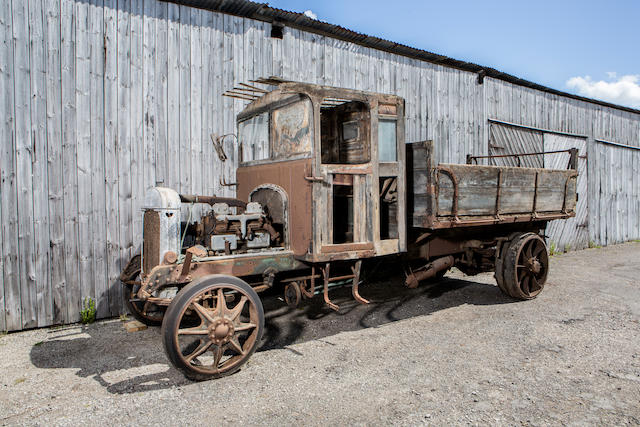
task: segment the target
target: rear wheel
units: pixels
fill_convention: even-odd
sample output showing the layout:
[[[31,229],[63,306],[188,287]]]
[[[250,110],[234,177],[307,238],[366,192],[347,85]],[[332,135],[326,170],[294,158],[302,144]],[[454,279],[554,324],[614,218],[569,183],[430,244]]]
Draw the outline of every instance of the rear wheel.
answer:
[[[162,334],[165,351],[171,363],[188,378],[194,380],[205,380],[229,375],[237,371],[255,351],[262,337],[264,330],[264,313],[262,304],[257,294],[247,283],[236,277],[212,274],[188,285],[179,292],[168,308],[162,326]]]
[[[527,233],[515,239],[509,246],[504,255],[503,264],[503,285],[509,295],[516,299],[525,300],[533,299],[542,291],[546,281],[549,267],[549,259],[546,245],[542,237],[534,233]]]

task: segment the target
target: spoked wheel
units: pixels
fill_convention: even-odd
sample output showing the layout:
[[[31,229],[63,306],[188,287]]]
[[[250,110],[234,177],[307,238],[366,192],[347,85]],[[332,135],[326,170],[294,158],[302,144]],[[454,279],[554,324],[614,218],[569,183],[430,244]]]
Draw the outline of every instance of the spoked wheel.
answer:
[[[148,301],[134,301],[137,297],[137,293],[140,288],[139,277],[138,281],[125,286],[124,296],[126,305],[130,314],[137,320],[149,326],[158,326],[162,324],[163,319],[165,312],[165,308],[157,305]]]
[[[539,235],[532,233],[527,233],[514,240],[505,253],[504,266],[503,285],[509,295],[517,299],[526,300],[535,298],[542,290],[546,281],[549,265],[549,260],[547,248],[545,242]]]
[[[141,259],[140,255],[135,255],[128,263],[120,276],[120,280],[122,281],[124,288],[123,298],[130,314],[137,320],[149,326],[157,326],[161,325],[164,316],[165,308],[146,301],[131,301],[136,299],[141,285],[140,281]]]
[[[220,275],[211,275],[203,278],[188,285],[179,292],[168,308],[162,326],[163,343],[167,355],[172,364],[188,378],[194,380],[203,380],[225,376],[234,373],[246,362],[256,349],[264,333],[264,313],[262,304],[256,292],[245,282],[235,277]]]

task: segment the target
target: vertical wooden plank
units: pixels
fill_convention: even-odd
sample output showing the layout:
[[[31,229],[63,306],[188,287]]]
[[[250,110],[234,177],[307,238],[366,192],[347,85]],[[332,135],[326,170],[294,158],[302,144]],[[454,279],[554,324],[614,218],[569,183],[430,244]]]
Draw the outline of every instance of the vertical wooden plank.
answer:
[[[63,184],[64,218],[64,244],[67,320],[72,322],[79,320],[80,300],[78,260],[78,232],[77,177],[76,130],[75,71],[76,17],[74,4],[73,0],[61,0],[61,67],[62,127]]]
[[[89,8],[89,26],[90,48],[92,53],[90,57],[90,75],[91,145],[90,149],[91,159],[91,182],[92,202],[91,206],[93,269],[93,280],[97,312],[99,318],[107,317],[110,313],[109,304],[109,293],[107,277],[107,244],[105,239],[107,226],[105,214],[106,210],[105,171],[105,157],[104,88],[105,52],[104,21],[104,7],[103,0],[91,0]]]
[[[283,60],[283,39],[273,38],[271,39],[272,55],[272,72],[274,76],[282,77],[284,72],[283,67],[284,67]],[[286,38],[288,29],[284,28],[284,38]],[[259,76],[262,77],[269,77],[267,76]]]
[[[233,41],[233,59],[232,63],[233,77],[231,83],[227,88],[232,88],[236,83],[245,81],[246,79],[243,50],[245,29],[245,18],[233,17],[233,25],[232,29]],[[235,133],[235,117],[244,107],[246,103],[242,100],[234,98],[230,98],[232,101],[233,109],[229,111],[230,116],[230,132]],[[225,176],[229,178],[228,181],[234,179],[237,166],[237,162],[229,163]],[[235,187],[230,187],[228,191],[235,195]]]
[[[202,94],[201,100],[202,112],[202,122],[200,132],[200,138],[202,145],[201,174],[202,190],[204,194],[220,194],[215,191],[215,180],[218,174],[213,169],[213,154],[212,145],[209,135],[214,132],[213,109],[214,102],[213,85],[214,74],[212,57],[213,58],[215,54],[212,45],[213,23],[213,12],[207,11],[202,11],[201,24],[201,62],[202,66],[201,77],[202,84],[201,88]]]
[[[166,186],[180,191],[180,129],[182,117],[180,115],[180,67],[180,9],[178,5],[169,2],[168,7],[168,19],[167,62],[168,66],[167,75],[167,115],[170,120],[167,120],[167,179]]]
[[[2,279],[0,282],[0,333],[7,331],[6,322],[5,303],[5,299],[4,282]],[[0,227],[0,275],[3,275],[4,269],[4,254],[2,240],[3,235],[2,232],[2,227]],[[2,205],[0,199],[0,217],[2,217]]]
[[[130,114],[131,132],[130,137],[131,163],[131,213],[132,217],[131,224],[131,256],[141,251],[142,239],[142,217],[141,210],[144,197],[146,181],[144,173],[145,151],[146,145],[144,131],[143,105],[144,101],[143,82],[144,78],[143,65],[143,27],[144,5],[143,0],[130,0],[131,9],[130,18],[130,35],[131,49],[130,58],[131,62],[130,77]]]
[[[34,218],[35,280],[36,290],[35,308],[38,327],[46,326],[52,324],[52,305],[49,276],[49,251],[50,247],[49,234],[47,153],[46,124],[46,64],[44,8],[42,0],[29,0],[28,8],[29,16],[29,32],[30,56],[29,60],[31,65],[30,83],[31,103],[30,107],[31,123],[31,133],[33,153],[32,165],[33,171],[33,204]]]
[[[180,175],[179,188],[181,192],[187,193],[191,191],[191,159],[190,144],[191,140],[190,133],[191,129],[190,120],[191,115],[190,66],[190,56],[191,32],[190,23],[191,17],[190,8],[185,6],[180,6],[179,63],[179,130],[179,145]]]
[[[224,91],[232,88],[234,83],[233,64],[234,60],[233,39],[233,26],[234,18],[229,15],[222,15],[222,26],[223,30],[222,37],[223,46],[222,69],[222,82],[221,90]],[[232,98],[226,97],[221,97],[221,112],[222,116],[223,134],[231,133],[235,133],[233,106]],[[225,162],[222,174],[223,178],[229,180],[231,172],[234,166],[234,162],[230,159]],[[229,187],[225,187],[225,195],[231,195],[233,190]],[[227,150],[228,145],[224,144],[225,152],[230,153]]]
[[[156,65],[157,27],[156,8],[157,4],[155,0],[148,0],[144,2],[143,25],[142,69],[143,73],[142,85],[143,89],[143,117],[142,132],[144,137],[143,144],[143,155],[142,170],[143,192],[139,197],[139,206],[141,207],[147,190],[156,185],[156,138],[158,121],[156,96],[158,92],[157,86],[161,86],[156,78]],[[142,217],[141,209],[133,212],[138,218]],[[136,238],[140,243],[142,238],[141,228]]]
[[[191,104],[190,115],[189,149],[186,153],[190,156],[191,168],[191,185],[190,190],[191,194],[202,194],[203,190],[202,167],[202,73],[202,60],[201,31],[201,22],[202,13],[201,9],[191,8],[190,45],[189,79],[190,83],[189,87]],[[199,219],[203,205],[196,205],[194,208],[194,220]]]
[[[50,238],[50,282],[52,305],[52,324],[61,324],[67,322],[65,267],[64,246],[64,216],[63,193],[62,125],[61,70],[60,56],[61,52],[60,13],[60,0],[45,0],[46,23],[46,102],[47,155],[49,232]]]
[[[21,303],[22,309],[22,328],[37,327],[36,294],[35,246],[33,199],[33,174],[34,151],[33,138],[31,134],[30,87],[31,73],[30,62],[28,8],[28,3],[14,0],[12,4],[13,37],[14,41],[14,91],[16,158],[16,164],[18,199],[18,237]]]
[[[3,311],[0,319],[2,330],[17,330],[22,327],[21,314],[19,267],[18,258],[18,225],[16,166],[16,147],[14,123],[14,77],[12,12],[10,7],[1,7],[0,12],[0,93],[4,94],[0,100],[0,138],[3,142],[0,146],[0,204],[2,208],[2,214],[0,220],[2,255],[2,281],[4,305],[2,307]]]
[[[130,2],[126,0],[118,0],[117,23],[117,69],[118,91],[117,144],[118,150],[118,190],[119,200],[118,204],[119,214],[119,254],[120,270],[124,267],[132,255],[133,240],[132,219],[132,190],[131,137],[132,133],[131,120],[131,41]],[[122,311],[122,287],[116,286],[116,296],[111,307],[117,311],[111,313],[115,315]]]
[[[213,89],[212,93],[213,101],[213,115],[214,125],[213,132],[219,135],[223,135],[226,133],[225,124],[224,98],[221,94],[224,92],[223,83],[223,79],[225,66],[224,57],[225,53],[224,38],[224,28],[223,15],[219,13],[214,13],[213,17],[212,50],[211,60],[213,61],[211,71],[213,74]],[[227,187],[223,187],[219,186],[219,179],[224,173],[226,163],[232,164],[235,160],[237,151],[237,141],[233,140],[232,136],[227,139],[232,139],[232,144],[228,148],[225,146],[225,152],[228,158],[226,162],[221,162],[215,154],[214,159],[215,168],[212,172],[216,181],[214,194],[221,194],[226,195],[231,194]]]
[[[93,224],[91,216],[92,205],[91,172],[91,104],[90,82],[91,50],[89,38],[89,4],[82,2],[74,2],[76,17],[75,81],[76,85],[75,96],[76,113],[77,157],[77,192],[78,214],[78,238],[80,297],[82,302],[85,298],[91,298],[95,300],[93,250]]]
[[[117,0],[105,0],[103,12],[105,52],[104,56],[104,150],[105,186],[105,208],[106,232],[105,237],[106,247],[107,280],[109,311],[109,315],[115,315],[119,312],[121,289],[118,277],[120,273],[119,235],[118,164],[118,96],[119,90],[117,72],[117,63],[118,59],[117,42],[118,37],[117,26]]]
[[[278,39],[270,38],[271,24],[269,23],[263,22],[262,32],[260,37],[261,43],[260,53],[261,55],[261,65],[262,67],[260,75],[256,75],[256,77],[267,76],[273,76],[273,50],[272,46],[273,42]]]
[[[155,177],[156,185],[165,185],[168,163],[167,165],[168,123],[169,119],[167,98],[168,94],[168,4],[164,2],[155,2],[157,22],[156,25],[156,45],[155,76],[156,82],[155,87],[156,91],[155,96],[157,108],[155,122],[156,142]]]

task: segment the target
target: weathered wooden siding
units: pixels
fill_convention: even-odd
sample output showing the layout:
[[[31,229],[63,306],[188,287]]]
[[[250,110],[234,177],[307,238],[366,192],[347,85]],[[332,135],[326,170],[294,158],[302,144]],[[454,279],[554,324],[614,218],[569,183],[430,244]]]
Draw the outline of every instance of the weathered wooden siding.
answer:
[[[640,238],[640,151],[596,142],[600,139],[640,147],[640,115],[550,94],[487,78],[479,85],[475,74],[368,48],[331,38],[286,27],[283,39],[270,38],[270,24],[154,0],[13,0],[0,9],[0,132],[1,146],[0,265],[0,329],[12,330],[77,321],[83,298],[96,298],[100,318],[122,312],[122,292],[116,279],[122,266],[141,244],[141,206],[144,192],[153,185],[166,185],[182,191],[230,195],[234,189],[220,186],[220,175],[232,183],[235,167],[234,138],[224,139],[230,160],[222,164],[213,150],[208,135],[234,133],[234,118],[245,102],[220,96],[235,83],[274,74],[289,79],[396,94],[406,98],[406,141],[435,140],[437,161],[463,164],[466,154],[488,154],[488,118],[587,136],[589,187],[589,236],[597,245]]]

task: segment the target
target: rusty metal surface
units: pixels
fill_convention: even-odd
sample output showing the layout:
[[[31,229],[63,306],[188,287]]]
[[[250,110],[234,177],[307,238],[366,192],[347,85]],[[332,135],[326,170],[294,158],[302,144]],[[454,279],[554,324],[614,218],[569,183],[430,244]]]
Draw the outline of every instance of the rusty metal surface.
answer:
[[[518,164],[517,166],[520,167],[520,157],[565,153],[565,152],[570,154],[570,160],[567,167],[569,169],[576,169],[576,162],[578,149],[574,148],[564,150],[560,150],[546,151],[526,153],[515,153],[511,154],[495,155],[477,156],[467,155],[467,164],[477,164],[478,159],[504,158],[511,157],[516,157]]]
[[[278,185],[284,189],[289,198],[290,214],[288,228],[291,249],[296,256],[303,256],[307,254],[311,240],[312,233],[311,226],[311,186],[305,179],[311,168],[311,159],[302,159],[282,162],[237,167],[238,197],[242,199],[248,199],[250,191],[262,184],[267,183]]]
[[[160,263],[159,255],[160,245],[160,212],[151,210],[144,211],[143,224],[143,257],[143,271],[147,272]]]
[[[455,262],[455,258],[450,255],[444,257],[438,258],[425,266],[420,270],[411,272],[407,277],[405,281],[406,286],[410,288],[415,288],[418,286],[419,282],[436,276],[438,272],[451,268]]]
[[[218,203],[224,203],[228,205],[233,207],[237,207],[246,208],[246,202],[235,198],[220,197],[214,196],[190,195],[180,194],[180,198],[182,202],[187,203],[202,203],[212,205]]]

